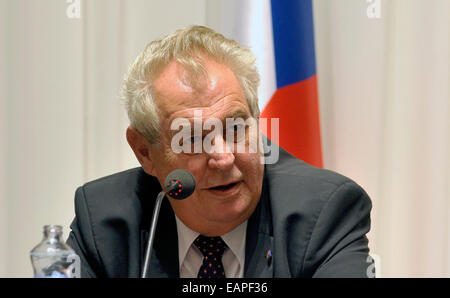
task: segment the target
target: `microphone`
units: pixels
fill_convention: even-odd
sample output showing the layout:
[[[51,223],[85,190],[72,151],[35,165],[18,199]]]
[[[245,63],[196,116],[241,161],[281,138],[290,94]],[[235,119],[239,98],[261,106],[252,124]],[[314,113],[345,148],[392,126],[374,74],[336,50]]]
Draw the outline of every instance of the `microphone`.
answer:
[[[186,198],[192,194],[195,190],[196,182],[193,176],[189,171],[182,169],[178,169],[171,172],[166,178],[164,184],[164,188],[158,195],[155,203],[150,229],[149,237],[146,252],[144,265],[142,273],[141,278],[145,278],[147,274],[151,256],[156,228],[160,209],[162,201],[167,193],[171,198],[181,200]]]
[[[166,178],[164,184],[166,188],[165,192],[171,197],[175,199],[179,199],[181,200],[186,198],[192,194],[196,186],[196,182],[193,176],[188,170],[178,169],[171,172]]]

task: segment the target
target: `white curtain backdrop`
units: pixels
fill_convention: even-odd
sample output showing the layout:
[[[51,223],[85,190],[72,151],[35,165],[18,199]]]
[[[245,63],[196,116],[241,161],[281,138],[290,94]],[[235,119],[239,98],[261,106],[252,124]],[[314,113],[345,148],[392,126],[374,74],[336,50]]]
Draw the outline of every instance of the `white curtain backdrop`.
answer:
[[[429,277],[450,276],[450,111],[449,80],[449,0],[407,0],[381,1],[381,19],[370,19],[365,12],[369,5],[366,1],[350,0],[344,1],[315,1],[316,43],[318,62],[319,91],[325,167],[335,170],[353,178],[367,190],[373,201],[372,230],[369,235],[373,252],[381,257],[381,276]]]
[[[220,28],[224,34],[230,35],[233,28],[227,26],[226,14],[238,7],[241,13],[252,7],[253,1],[191,0],[152,1],[144,0],[111,0],[81,1],[81,19],[69,19],[65,11],[70,4],[63,0],[0,0],[0,277],[32,277],[32,271],[28,253],[41,239],[42,226],[49,223],[62,224],[67,237],[73,214],[73,200],[75,188],[88,181],[138,165],[125,140],[125,131],[128,121],[118,98],[121,81],[130,63],[149,41],[187,25],[198,24]],[[317,65],[323,150],[325,167],[349,176],[365,188],[373,200],[372,230],[369,234],[371,251],[380,257],[382,277],[450,277],[450,177],[449,6],[449,0],[380,0],[381,18],[368,18],[367,9],[371,4],[364,0],[314,0]],[[262,93],[264,97],[273,86],[266,86]]]
[[[6,169],[4,165],[6,165],[6,152],[7,124],[6,111],[7,107],[6,96],[6,71],[0,70],[0,277],[6,276],[7,272],[6,263],[8,234],[7,229],[8,224],[7,219],[7,202],[6,179]],[[5,65],[4,60],[5,60],[6,48],[5,44],[6,38],[5,30],[0,29],[0,69],[4,69]],[[5,2],[1,1],[0,4],[0,28],[5,28],[6,24],[6,7]]]

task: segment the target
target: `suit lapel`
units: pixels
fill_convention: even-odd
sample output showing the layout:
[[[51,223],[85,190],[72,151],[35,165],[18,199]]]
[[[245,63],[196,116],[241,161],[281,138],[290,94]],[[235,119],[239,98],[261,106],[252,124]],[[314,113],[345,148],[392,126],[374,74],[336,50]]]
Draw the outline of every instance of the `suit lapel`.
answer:
[[[264,174],[263,187],[260,200],[254,212],[249,219],[247,228],[245,260],[244,277],[249,278],[269,278],[273,277],[273,262],[272,257],[268,258],[266,257],[268,252],[272,250],[273,244],[273,236],[271,222],[271,218],[269,202],[269,191],[266,177]]]

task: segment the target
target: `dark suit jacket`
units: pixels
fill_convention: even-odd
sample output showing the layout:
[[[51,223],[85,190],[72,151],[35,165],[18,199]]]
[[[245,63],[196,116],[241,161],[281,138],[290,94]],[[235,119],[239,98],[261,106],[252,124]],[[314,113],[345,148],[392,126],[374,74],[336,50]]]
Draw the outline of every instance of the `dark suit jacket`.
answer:
[[[364,190],[351,180],[334,172],[313,167],[295,158],[280,148],[279,162],[272,165],[265,165],[263,190],[259,204],[249,219],[247,228],[244,277],[366,277],[369,270],[367,233],[370,228],[370,218],[371,202]],[[140,277],[154,201],[161,188],[156,179],[148,175],[139,167],[90,182],[77,189],[75,197],[75,208],[76,216],[71,225],[72,230],[67,242],[81,258],[81,277]],[[161,207],[148,277],[179,277],[178,244],[175,217],[169,202],[165,199]],[[273,256],[270,263],[265,257],[270,248]]]

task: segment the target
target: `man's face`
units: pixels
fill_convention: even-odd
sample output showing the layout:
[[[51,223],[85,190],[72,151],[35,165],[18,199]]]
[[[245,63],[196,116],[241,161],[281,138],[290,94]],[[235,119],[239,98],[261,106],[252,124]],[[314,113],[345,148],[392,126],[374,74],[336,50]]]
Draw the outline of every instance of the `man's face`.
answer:
[[[177,216],[190,228],[203,234],[212,236],[225,234],[244,221],[252,214],[258,202],[261,193],[264,167],[260,161],[261,153],[252,153],[247,149],[245,153],[231,152],[224,139],[225,135],[214,138],[214,143],[224,147],[223,153],[206,153],[203,148],[201,153],[174,153],[171,147],[172,136],[178,132],[170,129],[172,121],[178,118],[185,118],[194,123],[194,112],[201,111],[203,120],[211,118],[217,118],[221,120],[225,129],[226,118],[231,118],[236,115],[243,118],[251,116],[245,95],[233,72],[226,66],[205,58],[204,66],[207,72],[207,77],[194,88],[188,82],[188,74],[180,65],[174,62],[169,64],[154,83],[153,93],[160,113],[161,133],[160,144],[151,146],[149,151],[152,162],[152,169],[144,169],[159,180],[161,186],[169,172],[178,169],[188,169],[194,176],[197,182],[194,194],[183,200],[175,200],[170,198],[170,202]],[[209,133],[203,131],[203,136]]]

